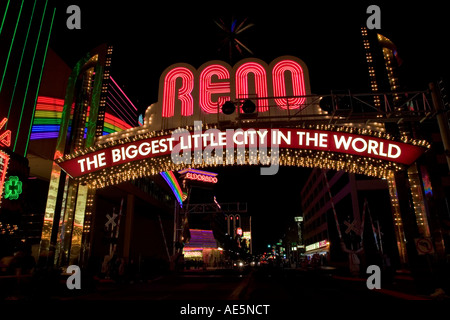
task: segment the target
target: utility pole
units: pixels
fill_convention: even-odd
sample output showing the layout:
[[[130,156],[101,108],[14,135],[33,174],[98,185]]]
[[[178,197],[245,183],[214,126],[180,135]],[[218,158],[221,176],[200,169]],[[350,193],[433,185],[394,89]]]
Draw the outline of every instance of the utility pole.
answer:
[[[444,154],[445,154],[449,170],[450,170],[450,132],[448,120],[443,104],[442,98],[435,83],[430,83],[429,86],[431,93],[433,104],[436,111],[436,115],[444,148]]]

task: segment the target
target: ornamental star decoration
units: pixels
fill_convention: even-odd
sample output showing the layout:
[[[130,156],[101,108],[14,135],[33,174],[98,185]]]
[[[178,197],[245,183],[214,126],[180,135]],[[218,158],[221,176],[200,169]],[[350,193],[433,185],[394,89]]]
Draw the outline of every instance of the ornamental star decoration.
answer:
[[[231,24],[229,26],[221,19],[217,20],[219,21],[214,20],[215,24],[226,33],[225,37],[222,41],[222,46],[220,50],[224,47],[228,45],[228,51],[230,63],[232,63],[233,54],[233,50],[237,50],[243,56],[244,50],[253,55],[253,52],[236,37],[243,32],[255,25],[251,23],[246,24],[248,18],[245,18],[239,25],[236,18],[232,18]]]

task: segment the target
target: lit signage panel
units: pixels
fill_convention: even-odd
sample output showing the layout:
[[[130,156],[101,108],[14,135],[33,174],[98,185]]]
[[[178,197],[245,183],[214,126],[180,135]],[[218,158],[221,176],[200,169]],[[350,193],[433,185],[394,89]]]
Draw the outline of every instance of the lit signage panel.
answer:
[[[214,184],[218,182],[217,174],[215,173],[201,170],[188,168],[190,169],[186,169],[179,171],[179,173],[182,178],[197,181],[209,183],[213,183]]]
[[[197,69],[186,63],[178,63],[168,67],[161,74],[159,85],[158,102],[151,106],[151,130],[180,127],[188,121],[201,119],[205,123],[217,122],[218,117],[222,120],[234,119],[236,114],[228,115],[222,114],[221,107],[226,101],[243,101],[247,99],[254,99],[258,113],[274,115],[285,115],[293,110],[300,111],[306,107],[306,100],[305,96],[310,94],[309,75],[306,64],[299,58],[291,56],[283,56],[273,60],[270,64],[255,58],[250,58],[242,60],[232,67],[227,62],[216,60],[207,62]],[[275,106],[269,110],[269,106]]]
[[[283,149],[307,150],[337,154],[345,154],[391,162],[403,165],[411,165],[426,149],[425,145],[400,142],[389,139],[340,131],[333,131],[310,129],[299,129],[289,128],[273,129],[260,128],[256,129],[242,129],[234,130],[230,129],[223,131],[216,129],[212,131],[188,132],[177,136],[167,135],[141,139],[113,146],[107,144],[98,146],[98,150],[75,156],[67,160],[59,159],[58,165],[70,175],[75,178],[112,167],[136,161],[164,156],[177,153],[191,152],[208,148],[230,148],[237,149],[254,145],[270,147],[277,144],[282,153]]]

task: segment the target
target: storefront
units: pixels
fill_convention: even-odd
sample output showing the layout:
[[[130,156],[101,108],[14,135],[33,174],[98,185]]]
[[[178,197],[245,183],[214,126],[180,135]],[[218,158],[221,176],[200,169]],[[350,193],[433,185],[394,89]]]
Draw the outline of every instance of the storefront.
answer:
[[[323,240],[312,244],[305,247],[305,254],[307,258],[310,263],[317,263],[320,265],[322,265],[328,262],[329,258],[330,244],[328,240]]]
[[[190,229],[190,237],[189,241],[185,246],[183,250],[184,258],[187,266],[192,267],[198,267],[204,265],[210,267],[214,267],[218,266],[221,259],[221,253],[222,249],[218,247],[215,239],[212,230]]]

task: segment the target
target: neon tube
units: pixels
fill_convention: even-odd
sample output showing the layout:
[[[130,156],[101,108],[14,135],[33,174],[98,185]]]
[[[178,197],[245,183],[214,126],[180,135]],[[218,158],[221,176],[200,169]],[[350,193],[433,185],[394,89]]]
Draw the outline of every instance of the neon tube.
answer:
[[[122,93],[127,99],[129,102],[133,107],[136,111],[138,110],[130,100],[128,97],[118,85],[112,77],[111,75],[110,77],[111,81],[117,86]]]
[[[160,174],[168,184],[169,185],[177,200],[181,208],[182,206],[182,194],[181,189],[172,171],[169,171],[165,172],[161,172]]]

